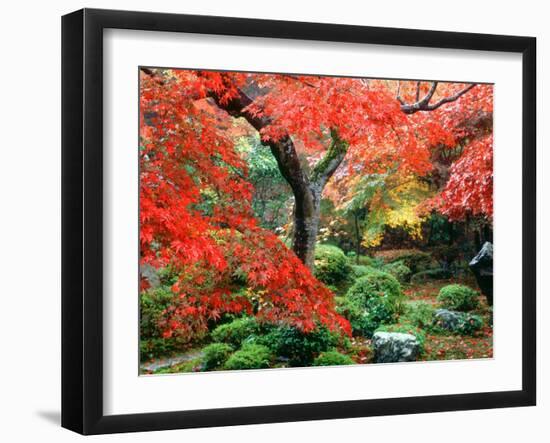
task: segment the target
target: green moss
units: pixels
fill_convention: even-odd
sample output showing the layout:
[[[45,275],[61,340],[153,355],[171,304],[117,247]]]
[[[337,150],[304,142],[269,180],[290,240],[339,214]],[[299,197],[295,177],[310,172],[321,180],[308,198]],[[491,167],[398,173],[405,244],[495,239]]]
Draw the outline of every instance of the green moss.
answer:
[[[330,366],[351,365],[355,363],[350,357],[344,354],[340,353],[336,351],[328,351],[322,353],[314,360],[313,365],[316,366]]]

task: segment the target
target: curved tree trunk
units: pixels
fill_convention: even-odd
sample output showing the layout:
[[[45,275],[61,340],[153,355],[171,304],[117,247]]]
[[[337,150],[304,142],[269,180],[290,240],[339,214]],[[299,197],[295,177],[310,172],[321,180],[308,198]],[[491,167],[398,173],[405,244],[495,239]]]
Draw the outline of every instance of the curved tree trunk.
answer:
[[[293,227],[293,250],[298,257],[306,266],[313,268],[315,245],[319,227],[321,195],[326,184],[343,160],[348,148],[348,144],[340,139],[336,130],[331,129],[331,143],[325,155],[313,168],[310,174],[307,173],[300,160],[291,137],[287,136],[279,140],[265,142],[277,161],[280,172],[289,184],[293,192],[295,199]],[[244,117],[252,127],[259,131],[270,123],[269,118],[254,116],[244,109],[252,103],[252,99],[240,90],[239,96],[228,101],[223,101],[213,92],[211,96],[219,107],[235,117]]]

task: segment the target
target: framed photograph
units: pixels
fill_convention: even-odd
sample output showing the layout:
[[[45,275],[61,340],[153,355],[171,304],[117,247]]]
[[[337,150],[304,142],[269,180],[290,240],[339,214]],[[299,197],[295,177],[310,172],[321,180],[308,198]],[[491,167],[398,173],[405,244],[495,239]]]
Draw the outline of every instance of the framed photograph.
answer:
[[[84,9],[62,17],[62,426],[83,434],[93,434],[536,405],[536,270],[535,38],[218,17]]]

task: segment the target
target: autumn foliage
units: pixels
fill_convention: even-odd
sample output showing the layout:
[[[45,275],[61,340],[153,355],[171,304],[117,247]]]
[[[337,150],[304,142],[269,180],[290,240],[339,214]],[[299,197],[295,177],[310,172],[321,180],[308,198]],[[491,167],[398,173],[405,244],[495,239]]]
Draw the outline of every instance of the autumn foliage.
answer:
[[[333,294],[276,234],[260,226],[252,208],[253,187],[248,178],[248,165],[236,145],[236,136],[256,131],[253,122],[261,121],[260,137],[263,142],[291,138],[307,168],[313,169],[325,157],[335,133],[345,144],[347,153],[323,193],[338,205],[348,201],[357,193],[358,177],[380,174],[400,187],[412,180],[432,190],[431,197],[410,204],[410,214],[438,211],[452,219],[481,215],[492,219],[492,119],[492,86],[476,85],[458,98],[433,109],[408,112],[405,104],[417,102],[430,93],[433,82],[393,81],[348,78],[209,72],[204,71],[144,69],[140,77],[140,241],[141,263],[157,269],[166,268],[178,276],[173,286],[174,302],[164,316],[163,330],[166,336],[194,337],[206,331],[209,323],[228,313],[246,313],[268,323],[285,322],[308,332],[320,324],[350,334],[350,323],[335,312]],[[466,84],[440,83],[428,102],[432,105],[465,89]],[[251,100],[240,113],[246,117],[236,119],[232,105],[243,93]],[[432,180],[435,173],[443,171],[444,179]],[[150,282],[143,276],[141,283],[145,289]]]

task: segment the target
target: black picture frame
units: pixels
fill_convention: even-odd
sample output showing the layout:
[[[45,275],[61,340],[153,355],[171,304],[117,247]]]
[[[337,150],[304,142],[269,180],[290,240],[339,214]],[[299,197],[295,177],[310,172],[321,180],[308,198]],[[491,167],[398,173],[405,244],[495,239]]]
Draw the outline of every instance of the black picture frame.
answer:
[[[83,9],[64,16],[62,20],[62,426],[83,434],[95,434],[310,420],[525,406],[536,405],[536,88],[536,38],[524,37],[294,22],[156,13]],[[493,392],[299,404],[292,404],[123,415],[103,415],[103,344],[102,340],[103,312],[102,286],[103,246],[103,121],[103,30],[108,28],[309,40],[505,52],[522,54],[523,73],[522,86],[523,224],[522,241],[522,390]]]

